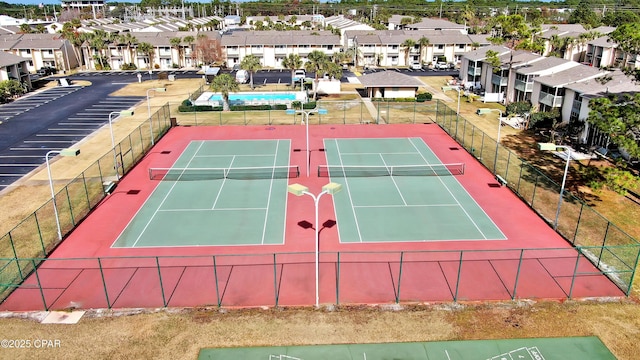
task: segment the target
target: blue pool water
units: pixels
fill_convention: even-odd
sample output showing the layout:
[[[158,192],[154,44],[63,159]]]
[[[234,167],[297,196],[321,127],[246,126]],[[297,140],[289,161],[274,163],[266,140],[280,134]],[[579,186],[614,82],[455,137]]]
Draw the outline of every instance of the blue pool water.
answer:
[[[229,101],[232,103],[242,103],[254,101],[256,100],[266,102],[292,101],[296,100],[296,93],[229,93]],[[219,94],[214,94],[208,99],[211,101],[222,101],[222,96]]]

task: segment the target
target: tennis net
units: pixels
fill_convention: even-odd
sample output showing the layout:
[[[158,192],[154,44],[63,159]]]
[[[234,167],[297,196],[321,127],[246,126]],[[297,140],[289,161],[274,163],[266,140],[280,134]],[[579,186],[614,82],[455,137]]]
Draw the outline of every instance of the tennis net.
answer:
[[[184,181],[210,180],[225,179],[243,180],[266,179],[279,179],[296,178],[300,174],[298,166],[273,166],[271,167],[246,167],[224,168],[149,168],[149,176],[151,180]]]
[[[410,165],[380,166],[361,166],[357,165],[351,166],[327,165],[318,165],[318,177],[369,177],[392,176],[435,176],[458,175],[464,174],[465,163],[453,163],[451,164],[432,164]]]

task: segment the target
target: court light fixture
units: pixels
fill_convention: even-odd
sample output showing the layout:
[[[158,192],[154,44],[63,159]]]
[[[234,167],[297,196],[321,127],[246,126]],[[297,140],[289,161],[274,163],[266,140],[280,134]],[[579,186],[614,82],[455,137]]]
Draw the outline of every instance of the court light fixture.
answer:
[[[500,139],[500,134],[502,123],[503,112],[499,109],[489,108],[478,108],[476,112],[477,115],[482,115],[487,114],[491,112],[498,112],[499,114],[498,123],[498,127],[496,143],[496,147],[494,161],[494,174],[497,174],[497,164],[498,154]]]
[[[318,108],[307,111],[303,109],[288,109],[284,111],[288,115],[302,114],[303,118],[302,123],[304,126],[306,123],[306,138],[307,160],[306,158],[307,166],[307,177],[311,176],[310,175],[310,153],[311,151],[309,145],[309,117],[311,113],[316,113],[320,115],[324,115],[328,114],[328,110],[322,108]]]
[[[556,152],[563,149],[566,153],[566,162],[561,186],[557,208],[555,217],[554,226],[554,230],[557,230],[559,217],[560,214],[563,197],[569,166],[570,161],[572,154],[572,148],[568,146],[558,145],[551,143],[538,143],[539,150],[544,151],[549,151]]]
[[[80,153],[80,149],[76,149],[68,148],[70,149],[54,150],[47,152],[45,157],[48,177],[54,211],[55,223],[56,221],[58,239],[62,240],[61,228],[59,218],[55,196],[55,192],[52,178],[50,165],[49,158],[50,155],[58,155],[66,157],[77,157]]]
[[[288,192],[296,196],[308,195],[313,199],[315,210],[315,220],[314,224],[315,230],[315,306],[319,307],[319,202],[322,196],[326,194],[334,195],[342,189],[342,184],[331,182],[322,187],[322,191],[317,196],[311,193],[306,186],[296,183],[288,185]]]
[[[116,177],[119,181],[119,174],[116,151],[114,133],[112,123],[114,115],[125,117],[129,117],[134,115],[134,111],[130,110],[123,110],[119,111],[114,111],[109,114],[109,126],[110,132],[114,158],[114,168],[116,175]]]
[[[148,111],[148,119],[150,123],[150,127],[151,143],[152,147],[154,145],[153,126],[151,117],[150,96],[150,92],[166,92],[167,89],[163,87],[158,87],[160,88],[151,88],[147,90],[146,94]]]

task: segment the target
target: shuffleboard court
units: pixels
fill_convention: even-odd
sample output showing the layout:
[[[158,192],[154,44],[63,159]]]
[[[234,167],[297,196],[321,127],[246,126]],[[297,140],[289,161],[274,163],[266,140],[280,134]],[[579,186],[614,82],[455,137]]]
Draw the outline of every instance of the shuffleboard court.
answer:
[[[467,240],[502,240],[507,239],[497,226],[459,182],[455,176],[474,176],[464,173],[464,164],[443,164],[421,138],[382,138],[378,139],[324,139],[327,166],[318,168],[319,176],[329,176],[332,182],[343,184],[343,190],[334,196],[340,243],[369,242]]]
[[[598,337],[570,337],[566,338],[544,338],[497,340],[452,341],[430,342],[358,344],[302,346],[261,347],[213,349],[201,349],[198,360],[233,360],[237,359],[250,360],[323,360],[330,359],[353,360],[382,360],[386,359],[403,360],[563,360],[615,360],[616,358]]]
[[[289,167],[290,140],[240,140],[236,141],[191,141],[171,168],[149,168],[149,181],[159,181],[156,188],[111,247],[145,247],[282,244],[284,240],[284,217],[286,205],[288,177],[298,175],[297,167]]]

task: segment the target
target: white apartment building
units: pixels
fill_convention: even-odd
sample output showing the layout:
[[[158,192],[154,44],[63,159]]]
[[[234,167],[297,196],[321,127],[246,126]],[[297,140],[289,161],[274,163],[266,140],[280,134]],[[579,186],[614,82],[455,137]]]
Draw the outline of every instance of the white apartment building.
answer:
[[[258,57],[262,66],[269,68],[282,68],[282,60],[290,54],[298,54],[304,62],[310,53],[316,49],[330,56],[339,51],[341,47],[339,36],[326,31],[287,31],[283,32],[273,31],[239,31],[224,35],[221,40],[223,50],[226,55],[226,64],[229,68],[240,63],[245,56],[253,55]]]

